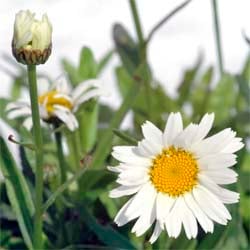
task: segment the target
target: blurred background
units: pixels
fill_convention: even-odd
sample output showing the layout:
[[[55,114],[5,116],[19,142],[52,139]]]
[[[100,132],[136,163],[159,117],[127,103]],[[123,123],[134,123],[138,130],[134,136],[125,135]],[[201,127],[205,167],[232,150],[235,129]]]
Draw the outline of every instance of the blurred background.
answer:
[[[65,57],[74,63],[78,62],[80,50],[84,46],[91,47],[98,59],[115,46],[111,35],[113,23],[119,22],[124,25],[134,37],[136,37],[132,19],[127,0],[94,0],[88,1],[74,0],[70,1],[66,0],[1,0],[0,18],[1,22],[0,31],[2,35],[0,45],[0,55],[5,54],[11,55],[11,43],[15,13],[22,9],[29,9],[41,15],[46,11],[53,25],[53,53],[46,65],[39,67],[39,71],[49,73],[52,78],[56,78],[62,71],[60,60]],[[150,45],[148,55],[156,79],[160,80],[166,91],[172,95],[175,95],[176,88],[181,79],[183,70],[195,64],[199,53],[203,55],[203,67],[210,65],[216,65],[216,52],[213,28],[213,14],[210,0],[194,0],[191,4],[159,30]],[[220,16],[222,44],[223,49],[225,70],[235,73],[242,69],[249,48],[243,38],[242,31],[250,36],[250,0],[219,0],[218,4]],[[182,1],[178,0],[158,0],[157,2],[145,0],[138,0],[138,6],[144,33],[147,34],[154,24]],[[110,96],[103,100],[116,108],[120,102],[119,94],[116,89],[113,68],[117,64],[118,56],[114,55],[111,62],[101,76],[105,85],[110,86]],[[4,69],[14,70],[0,56],[0,69],[1,87],[0,96],[8,96],[10,90],[11,78]]]

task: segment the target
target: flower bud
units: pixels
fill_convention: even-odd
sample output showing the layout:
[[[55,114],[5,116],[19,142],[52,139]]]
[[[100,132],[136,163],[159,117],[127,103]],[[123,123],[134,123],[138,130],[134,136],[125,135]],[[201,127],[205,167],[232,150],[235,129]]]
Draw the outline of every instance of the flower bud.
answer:
[[[28,65],[35,65],[42,64],[46,62],[51,53],[51,47],[52,45],[51,41],[52,31],[52,26],[46,14],[43,15],[41,20],[35,19],[35,14],[30,12],[29,9],[25,11],[20,11],[16,14],[14,26],[14,34],[12,44],[12,51],[14,56],[18,62]]]

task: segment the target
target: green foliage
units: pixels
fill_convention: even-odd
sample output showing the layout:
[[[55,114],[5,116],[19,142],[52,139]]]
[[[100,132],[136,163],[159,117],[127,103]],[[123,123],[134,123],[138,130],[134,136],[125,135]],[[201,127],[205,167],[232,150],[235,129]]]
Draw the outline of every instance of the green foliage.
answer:
[[[32,217],[34,214],[34,207],[30,192],[28,186],[24,177],[20,170],[17,167],[12,156],[7,147],[2,137],[0,137],[1,161],[1,170],[5,178],[5,181],[8,197],[12,207],[16,215],[24,240],[27,245],[29,249],[33,249],[32,238],[33,229],[32,222]]]
[[[79,210],[80,215],[85,222],[88,226],[97,236],[104,244],[108,245],[112,248],[132,249],[136,248],[131,244],[129,240],[115,230],[110,226],[109,225],[103,226],[99,224],[96,220],[93,215],[91,215],[85,206],[81,206]]]

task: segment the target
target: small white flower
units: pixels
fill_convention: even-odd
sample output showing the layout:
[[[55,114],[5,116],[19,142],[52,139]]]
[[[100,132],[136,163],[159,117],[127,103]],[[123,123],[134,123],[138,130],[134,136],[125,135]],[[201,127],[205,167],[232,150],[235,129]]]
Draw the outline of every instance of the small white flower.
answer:
[[[205,138],[212,127],[215,114],[206,114],[199,124],[191,124],[184,129],[180,113],[170,113],[164,132],[148,121],[142,127],[144,138],[137,146],[115,146],[111,155],[121,163],[115,167],[108,167],[109,170],[118,173],[117,183],[121,185],[110,192],[111,198],[133,195],[121,209],[114,220],[119,227],[132,220],[136,219],[132,232],[139,236],[144,233],[155,223],[153,234],[150,239],[151,243],[155,242],[163,230],[167,231],[169,237],[178,237],[183,226],[188,239],[196,238],[198,230],[198,222],[206,233],[214,231],[214,222],[226,225],[231,216],[224,204],[236,203],[239,199],[239,194],[219,186],[236,182],[238,174],[229,168],[236,163],[236,157],[234,153],[243,147],[242,139],[237,137],[235,132],[228,128],[210,137]]]
[[[31,49],[43,51],[49,47],[51,43],[52,30],[52,26],[46,14],[42,15],[42,20],[35,19],[35,14],[27,10],[25,11],[21,10],[16,15],[14,26],[14,35],[13,39],[14,47],[17,49],[23,48],[24,49]]]
[[[50,122],[55,118],[59,119],[62,122],[72,131],[78,128],[78,123],[74,114],[78,109],[81,104],[89,100],[89,99],[97,97],[105,93],[103,89],[99,80],[95,79],[91,79],[83,82],[79,84],[76,88],[72,90],[70,85],[67,80],[65,76],[60,76],[54,83],[51,87],[47,92],[41,94],[38,99],[39,104],[40,116],[43,121]],[[6,110],[8,113],[8,118],[12,119],[20,117],[27,117],[24,121],[24,126],[29,129],[32,127],[31,110],[30,104],[23,102],[18,101],[7,104]]]

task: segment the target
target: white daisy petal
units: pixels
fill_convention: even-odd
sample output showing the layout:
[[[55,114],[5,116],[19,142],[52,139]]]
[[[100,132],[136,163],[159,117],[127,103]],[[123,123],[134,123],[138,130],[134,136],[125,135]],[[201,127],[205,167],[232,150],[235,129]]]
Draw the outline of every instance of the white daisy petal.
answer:
[[[15,109],[19,109],[25,107],[29,107],[30,109],[30,105],[26,102],[16,101],[18,102],[11,102],[6,105],[5,111],[8,112],[11,110]]]
[[[23,125],[27,130],[31,130],[31,129],[33,125],[32,121],[32,117],[31,116],[27,118],[26,118],[23,123]]]
[[[176,200],[176,199],[171,197],[166,194],[160,193],[158,193],[157,196],[156,207],[157,219],[161,221],[165,219],[173,207]]]
[[[207,216],[200,207],[197,203],[192,194],[193,193],[188,193],[184,195],[184,198],[186,203],[189,208],[193,213],[197,219],[199,223],[203,229],[206,233],[209,232],[213,232],[214,226],[212,220],[207,217]]]
[[[65,94],[69,94],[71,89],[69,82],[67,78],[67,75],[63,74],[61,75],[55,80],[50,89],[53,90],[55,89],[56,90],[60,93]]]
[[[239,150],[244,147],[244,143],[240,142],[243,140],[241,138],[237,138],[237,136],[235,139],[234,137],[230,143],[228,143],[228,145],[220,152],[225,153],[233,153]]]
[[[182,202],[178,197],[171,211],[165,220],[165,224],[169,237],[172,237],[177,238],[179,235],[181,231],[182,219],[181,221],[182,213]]]
[[[143,206],[142,205],[144,201],[144,199],[150,191],[152,188],[151,184],[145,184],[137,193],[137,194],[126,203],[118,213],[114,220],[117,225],[120,226],[121,226],[136,218],[140,216],[143,210]]]
[[[76,129],[77,127],[78,129],[78,123],[75,117],[70,111],[62,109],[59,109],[58,106],[55,110],[54,108],[53,114],[59,118],[62,122],[64,122],[67,127],[72,131]]]
[[[153,223],[155,221],[156,215],[155,207],[156,193],[155,189],[153,187],[148,191],[147,196],[144,197],[144,201],[147,206],[143,206],[143,210],[141,216],[139,217],[131,231],[133,232],[138,236],[140,236],[145,233],[148,229]]]
[[[145,139],[150,142],[152,141],[154,144],[163,145],[162,135],[163,135],[161,130],[156,127],[155,125],[148,121],[146,121],[142,126],[142,132]]]
[[[200,185],[199,186],[193,189],[193,194],[195,198],[196,201],[200,207],[206,214],[208,217],[217,222],[220,224],[225,225],[227,224],[227,220],[228,220],[232,219],[228,211],[221,201],[214,195],[204,187]]]
[[[10,113],[7,114],[8,119],[13,119],[21,117],[30,116],[31,114],[31,109],[28,107],[20,107],[22,108],[12,110],[8,112]]]
[[[162,231],[162,229],[160,225],[160,222],[158,221],[156,221],[155,227],[152,235],[150,239],[149,240],[152,245],[158,238]]]
[[[237,178],[238,174],[234,171],[232,169],[224,168],[223,169],[217,170],[204,170],[200,173],[202,173],[211,178],[215,183],[220,184],[229,184],[233,183],[237,181]]]
[[[120,173],[122,171],[119,167],[119,166],[114,167],[110,166],[107,166],[107,169],[111,171],[116,173]]]
[[[120,173],[118,177],[117,182],[124,185],[128,185],[128,186],[141,184],[148,181],[149,180],[149,176],[147,173],[146,168],[138,167],[134,167],[136,168],[130,168],[121,172]]]
[[[131,231],[131,232],[136,234],[137,238],[138,237],[145,233],[151,226],[154,223],[156,214],[155,211],[155,203],[156,193],[154,192],[155,193],[150,193],[148,194],[146,200],[145,198],[145,202],[147,202],[147,206],[144,206],[143,212],[141,215],[137,220]],[[152,190],[154,190],[153,188]]]
[[[138,191],[141,187],[141,186],[137,185],[139,186],[120,186],[116,188],[111,191],[110,191],[109,195],[111,198],[115,198],[129,195],[133,194]]]
[[[130,199],[129,199],[127,203],[125,203],[121,209],[119,211],[116,216],[114,220],[115,222],[118,226],[122,226],[126,224],[130,221],[136,218],[140,215],[139,210],[132,211],[134,212],[132,213],[128,213],[127,209],[129,208],[132,203],[133,205],[134,199],[135,201],[136,196],[135,196]]]
[[[118,160],[122,162],[127,163],[133,164],[134,163],[135,165],[150,166],[151,164],[151,159],[145,158],[146,157],[141,157],[137,155],[133,152],[132,148],[130,149],[127,148],[121,151],[116,149],[118,148],[116,147],[113,148],[112,156]]]
[[[195,137],[193,139],[193,143],[198,142],[205,138],[210,130],[211,130],[213,124],[214,118],[214,113],[210,114],[206,114],[202,119],[198,126],[198,128]]]
[[[68,100],[70,102],[72,102],[72,98],[71,97],[67,95],[62,93],[57,93],[59,94],[55,94],[54,97],[55,98],[59,98],[57,99],[62,98]]]
[[[140,185],[146,184],[149,180],[149,177],[147,176],[143,177],[145,178],[140,179],[136,179],[132,180],[121,178],[117,178],[116,182],[121,185],[129,186]]]
[[[188,239],[194,238],[196,237],[198,232],[198,228],[196,219],[191,211],[188,206],[187,206],[183,197],[180,198],[182,205],[182,221],[184,228],[185,231]]]
[[[178,134],[183,130],[183,125],[182,118],[180,114],[181,113],[170,113],[170,114],[167,121],[165,129],[163,135],[163,142],[164,146],[169,146],[173,144],[173,141]]]
[[[236,155],[232,154],[228,154],[223,153],[219,154],[216,154],[204,156],[197,160],[198,163],[201,169],[202,168],[204,170],[209,169],[213,170],[214,169],[221,170],[219,169],[230,167],[236,164]]]
[[[216,134],[212,136],[205,139],[199,143],[197,143],[191,147],[192,151],[196,152],[196,155],[199,157],[206,156],[206,155],[218,153],[223,151],[234,138],[236,133],[229,128],[227,128]]]
[[[93,88],[101,88],[99,87],[103,85],[102,84],[99,80],[95,79],[90,79],[88,80],[83,82],[77,85],[77,87],[73,90],[72,95],[72,97],[75,103],[77,99],[81,97],[84,93],[85,92],[90,89]]]
[[[198,125],[196,124],[192,124],[191,122],[191,124],[187,126],[184,130],[179,133],[173,141],[173,145],[176,147],[181,147],[185,149],[189,149],[190,147],[191,144],[192,146],[195,137],[197,133],[198,127]]]
[[[140,167],[136,167],[132,168],[128,167],[127,169],[122,171],[119,175],[120,178],[131,179],[131,180],[144,178],[146,174],[148,177],[148,172],[146,168]]]
[[[104,94],[104,90],[98,89],[93,89],[91,90],[90,90],[86,93],[81,96],[81,97],[74,101],[74,111],[76,111],[81,104],[91,99],[92,98],[98,97]]]
[[[149,157],[154,156],[160,153],[161,153],[162,149],[163,149],[162,145],[151,142],[145,139],[138,143],[138,147],[135,148],[134,151],[135,152],[140,155],[144,157]]]
[[[234,192],[221,187],[215,183],[212,179],[205,175],[206,174],[199,173],[198,177],[199,181],[200,184],[204,186],[218,197],[223,203],[228,204],[237,203],[239,200],[239,193]]]

